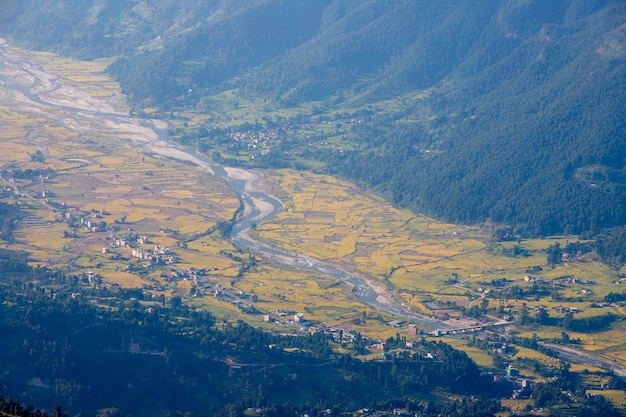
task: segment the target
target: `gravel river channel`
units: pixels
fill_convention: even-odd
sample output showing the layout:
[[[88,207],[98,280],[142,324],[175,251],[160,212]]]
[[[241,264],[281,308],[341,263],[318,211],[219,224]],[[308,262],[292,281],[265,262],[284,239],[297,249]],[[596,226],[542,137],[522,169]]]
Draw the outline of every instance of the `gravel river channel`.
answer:
[[[115,131],[117,135],[128,138],[141,150],[193,163],[222,179],[237,195],[241,203],[240,214],[234,219],[229,237],[235,243],[272,262],[289,267],[335,278],[350,285],[355,296],[363,303],[375,309],[430,328],[448,329],[447,323],[408,310],[391,294],[384,284],[361,273],[347,271],[324,261],[301,254],[277,248],[251,238],[248,231],[251,227],[275,216],[283,209],[282,202],[265,191],[263,172],[252,170],[219,166],[195,151],[170,142],[168,138],[169,124],[161,120],[136,118],[129,115],[126,109],[117,108],[100,99],[89,97],[74,83],[47,71],[43,66],[30,57],[10,48],[0,38],[0,85],[15,96],[16,108],[30,109],[34,112],[45,113],[68,129],[80,133]],[[74,121],[89,118],[89,126]],[[58,109],[66,113],[62,118],[58,116]]]

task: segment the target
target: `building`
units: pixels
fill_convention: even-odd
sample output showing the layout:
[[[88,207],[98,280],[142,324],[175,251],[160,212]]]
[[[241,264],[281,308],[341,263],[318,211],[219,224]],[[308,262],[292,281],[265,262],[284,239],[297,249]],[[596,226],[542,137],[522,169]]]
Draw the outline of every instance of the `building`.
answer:
[[[506,368],[507,376],[510,377],[518,377],[519,375],[519,370],[510,366]]]

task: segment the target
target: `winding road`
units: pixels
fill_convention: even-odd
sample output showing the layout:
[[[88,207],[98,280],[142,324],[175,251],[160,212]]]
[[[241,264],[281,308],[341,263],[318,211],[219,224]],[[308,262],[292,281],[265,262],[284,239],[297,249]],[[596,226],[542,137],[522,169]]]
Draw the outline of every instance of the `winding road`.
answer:
[[[584,351],[567,346],[552,343],[542,342],[537,342],[541,345],[555,352],[557,352],[560,358],[577,363],[581,363],[612,371],[616,375],[626,379],[626,367],[620,365],[605,358],[593,355]]]

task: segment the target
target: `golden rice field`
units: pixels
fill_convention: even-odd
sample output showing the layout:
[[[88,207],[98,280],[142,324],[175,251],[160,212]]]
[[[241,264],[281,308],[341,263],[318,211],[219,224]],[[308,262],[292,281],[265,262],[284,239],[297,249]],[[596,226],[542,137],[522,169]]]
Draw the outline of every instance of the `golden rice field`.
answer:
[[[73,131],[72,113],[54,111],[46,113],[38,108],[9,110],[12,96],[3,92],[0,96],[0,121],[3,126],[0,148],[0,164],[10,164],[11,169],[47,169],[54,172],[47,178],[32,182],[28,179],[2,182],[5,187],[19,186],[19,193],[7,198],[9,202],[15,202],[28,209],[28,221],[20,224],[15,233],[15,243],[6,246],[11,249],[25,250],[30,254],[33,264],[52,266],[72,273],[96,267],[105,280],[127,286],[140,287],[148,284],[142,277],[122,271],[126,264],[134,262],[131,249],[111,247],[115,236],[125,236],[129,231],[150,237],[151,244],[171,247],[181,267],[217,267],[228,280],[237,274],[237,263],[219,254],[220,250],[234,250],[228,242],[207,241],[201,250],[183,248],[182,242],[194,240],[219,221],[230,219],[239,202],[223,183],[197,168],[146,154],[132,144],[97,126],[88,134]],[[109,98],[117,93],[117,86],[103,75],[106,62],[96,62],[86,65],[59,59],[49,54],[32,54],[44,64],[48,72],[71,75],[72,86],[87,92],[93,99]],[[66,215],[77,220],[81,217],[94,223],[105,222],[114,231],[96,232],[70,227]],[[39,150],[45,158],[43,163],[30,161]],[[90,119],[78,116],[76,123],[83,126],[91,123]],[[148,273],[149,279],[157,279],[160,273]],[[58,123],[57,112],[62,114],[64,125]],[[75,237],[62,237],[67,232],[75,233]],[[120,255],[121,259],[113,259],[112,255]],[[144,245],[145,251],[152,246]]]
[[[514,281],[523,279],[526,269],[536,265],[546,266],[545,256],[541,250],[558,241],[565,244],[567,237],[560,239],[523,241],[519,244],[531,251],[531,256],[515,258],[495,255],[489,246],[490,235],[478,228],[457,226],[443,223],[405,211],[398,210],[376,197],[363,192],[352,184],[342,182],[331,177],[300,172],[280,171],[273,175],[287,197],[285,202],[286,210],[275,219],[259,226],[257,230],[259,237],[287,249],[305,252],[322,259],[340,261],[374,277],[386,281],[396,289],[429,293],[450,292],[444,281],[453,272],[471,285],[501,277]],[[600,284],[610,283],[616,273],[596,263],[586,264],[575,264],[544,271],[543,275],[550,280],[571,271],[582,279],[591,279]],[[602,295],[611,288],[601,290]]]
[[[589,365],[583,364],[571,363],[570,371],[572,372],[579,373],[584,372],[582,373],[591,372],[602,373],[606,372],[603,369]]]
[[[527,406],[534,406],[534,403],[532,399],[505,399],[501,401],[502,406],[507,408],[515,412],[523,412]]]
[[[554,358],[534,350],[520,346],[516,346],[517,353],[514,355],[513,359],[525,358],[532,359],[539,361],[546,365],[550,365],[554,366],[558,365],[558,360]]]
[[[259,296],[258,307],[264,311],[286,310],[303,311],[310,320],[355,327],[359,331],[381,337],[400,331],[384,324],[393,318],[381,315],[358,302],[347,287],[328,278],[291,270],[262,261],[238,278],[240,263],[224,254],[235,253],[246,261],[250,255],[238,252],[229,241],[205,233],[219,221],[230,219],[240,203],[224,184],[194,166],[148,154],[121,129],[98,124],[89,116],[54,111],[12,109],[11,94],[0,89],[0,164],[22,169],[49,168],[55,173],[45,180],[16,182],[24,196],[6,197],[27,207],[44,224],[19,226],[12,248],[29,251],[34,263],[78,271],[100,265],[99,271],[108,281],[138,287],[160,279],[160,270],[149,271],[145,280],[122,270],[125,265],[139,262],[131,258],[131,248],[113,248],[111,234],[123,236],[130,231],[150,238],[151,244],[141,246],[146,250],[155,245],[170,247],[177,258],[177,267],[210,268],[206,282]],[[548,269],[543,249],[553,244],[576,240],[571,236],[493,244],[490,226],[452,225],[396,208],[352,184],[327,176],[283,170],[266,173],[275,181],[276,194],[282,197],[286,209],[273,219],[259,225],[254,233],[272,244],[337,264],[347,270],[356,270],[383,282],[409,305],[426,314],[433,314],[423,300],[452,301],[461,306],[473,301],[466,293],[496,278],[505,278],[523,287],[527,268],[543,266],[542,277],[549,280],[568,275],[594,282],[595,300],[614,290],[616,272],[596,262],[576,262]],[[29,53],[49,71],[63,77],[74,94],[84,94],[87,99],[120,110],[127,108],[116,84],[103,74],[108,61],[78,62],[43,53]],[[581,340],[585,349],[593,350],[620,361],[626,361],[619,348],[626,345],[621,329],[590,335],[570,335]],[[82,228],[72,229],[54,214],[48,201],[64,205],[73,217],[104,211],[95,221],[104,221],[113,231],[93,233]],[[189,280],[168,284],[164,292],[181,296],[189,302],[229,315],[241,315],[238,310],[211,297],[191,298]],[[516,244],[529,251],[529,256],[514,258],[498,254]],[[545,298],[527,301],[528,307],[547,306],[552,316],[559,303]],[[621,308],[590,309],[585,302],[580,317],[611,311],[624,316]],[[572,284],[563,291],[564,296],[576,296],[584,287]],[[560,329],[539,329],[538,334],[547,337],[560,337]],[[220,114],[189,115],[191,121],[221,118]],[[363,311],[367,311],[368,326],[351,325],[353,319],[360,318]],[[225,92],[220,98],[226,102],[240,100],[235,92]],[[44,153],[44,163],[30,161],[37,151]],[[454,274],[464,286],[452,286],[446,282]],[[76,237],[62,238],[63,232],[76,230]],[[522,300],[505,300],[520,309]],[[472,352],[485,365],[488,358]],[[254,113],[241,110],[242,120]],[[262,101],[252,104],[262,109]]]
[[[318,175],[281,171],[274,175],[285,194],[291,196],[285,203],[287,210],[275,220],[262,225],[258,229],[259,236],[287,249],[302,251],[323,259],[340,260],[380,279],[391,278],[391,283],[402,288],[420,283],[412,278],[413,269],[484,248],[484,244],[476,240],[455,238],[467,230],[452,225],[440,224],[426,218],[395,209],[380,199],[362,192],[353,185],[332,178]],[[442,246],[441,239],[448,234],[449,238]],[[399,285],[395,282],[397,273]]]
[[[492,356],[485,351],[474,346],[469,346],[466,340],[457,338],[446,338],[445,343],[449,344],[457,349],[464,351],[467,355],[471,357],[481,368],[485,368],[487,370],[494,369],[493,365]],[[430,337],[425,338],[430,341],[437,342],[440,338]]]

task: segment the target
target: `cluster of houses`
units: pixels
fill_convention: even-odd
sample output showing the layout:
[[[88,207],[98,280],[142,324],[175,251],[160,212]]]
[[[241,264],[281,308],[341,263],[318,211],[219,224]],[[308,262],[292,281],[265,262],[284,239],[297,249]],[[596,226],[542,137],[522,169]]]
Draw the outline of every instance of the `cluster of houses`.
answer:
[[[531,390],[535,383],[532,378],[523,376],[520,374],[520,370],[510,365],[506,367],[506,368],[504,373],[499,373],[487,372],[486,375],[492,376],[494,382],[510,382],[514,387],[511,398],[516,399],[522,399],[529,398]],[[511,358],[515,352],[506,342],[501,342],[492,347],[492,352]]]
[[[305,317],[303,312],[287,311],[280,309],[271,314],[269,313],[264,314],[263,318],[265,322],[272,322],[282,324],[286,323],[295,324],[305,324],[307,321]],[[314,333],[320,330],[319,328],[313,326],[311,327],[304,327],[301,329]],[[290,321],[288,318],[290,315],[292,318]]]
[[[72,227],[82,227],[85,231],[94,233],[106,231],[107,223],[101,219],[107,214],[104,210],[96,211],[84,211],[77,207],[69,210],[66,204],[53,204],[53,202],[48,202],[48,204],[55,205],[60,210],[57,214],[57,220],[67,222]],[[63,238],[73,237],[77,236],[76,230],[70,230],[63,233]]]
[[[253,305],[258,301],[258,296],[254,293],[246,293],[242,291],[237,291],[225,287],[219,284],[216,284],[213,291],[213,296],[219,300],[230,304],[247,314],[260,314],[264,313]],[[198,290],[202,290],[200,287]]]
[[[346,328],[336,327],[328,327],[320,323],[314,323],[307,320],[303,312],[289,311],[279,309],[271,313],[265,313],[263,316],[264,321],[281,324],[296,324],[300,325],[300,332],[310,334],[322,333],[329,337],[335,342],[340,343],[344,342],[347,343],[354,342],[355,338],[355,333]]]
[[[319,130],[320,125],[334,125],[337,132],[343,125],[358,124],[363,123],[363,118],[346,116],[336,120],[321,120],[317,122],[305,122],[302,120],[297,120],[283,121],[280,128],[276,128],[268,127],[263,129],[232,132],[228,134],[228,138],[240,145],[238,146],[247,148],[248,153],[250,158],[253,159],[257,156],[265,156],[271,152],[273,144],[277,143],[282,137],[289,137],[301,140],[309,140],[311,136],[304,132],[308,131]],[[331,146],[337,149],[336,145],[324,141],[323,145]],[[221,128],[219,123],[212,123],[211,128]]]
[[[161,275],[167,280],[175,281],[178,280],[190,280],[194,282],[194,285],[198,286],[200,285],[199,278],[206,275],[207,271],[212,270],[217,270],[217,268],[208,269],[206,268],[197,268],[191,267],[180,269],[171,266],[169,274]]]
[[[96,287],[102,284],[102,276],[92,271],[87,271],[86,270],[85,275],[89,284],[96,286]]]
[[[132,257],[135,258],[146,261],[146,266],[165,265],[170,265],[176,262],[176,257],[171,254],[169,249],[156,245],[153,250],[144,250],[140,248],[132,249]]]
[[[236,142],[245,143],[250,153],[250,157],[254,160],[254,153],[257,152],[262,156],[264,156],[271,152],[271,143],[276,141],[278,138],[278,130],[270,130],[268,131],[258,131],[236,132],[229,134],[229,138]]]

